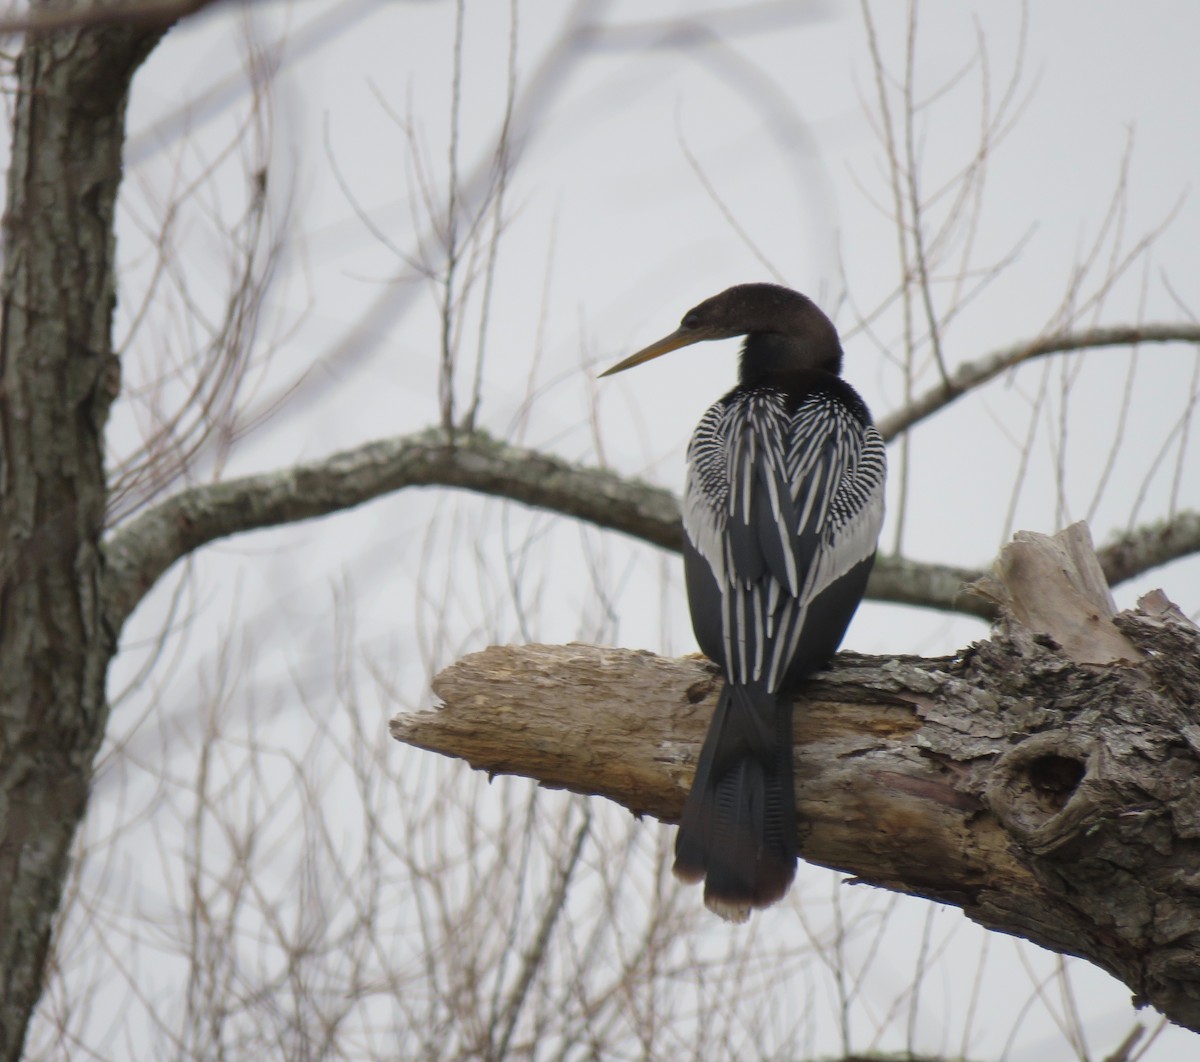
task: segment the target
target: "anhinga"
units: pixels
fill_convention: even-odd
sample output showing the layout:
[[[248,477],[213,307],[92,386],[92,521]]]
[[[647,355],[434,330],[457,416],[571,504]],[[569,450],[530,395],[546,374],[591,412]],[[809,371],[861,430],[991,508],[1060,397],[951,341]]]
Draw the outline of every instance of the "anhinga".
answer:
[[[725,683],[700,754],[676,841],[675,874],[686,882],[705,880],[705,904],[734,922],[782,898],[794,877],[796,860],[792,717],[793,697],[799,682],[830,662],[864,593],[883,517],[885,449],[862,398],[840,376],[844,354],[834,324],[807,297],[781,286],[759,283],[734,286],[688,310],[677,330],[601,374],[614,374],[688,344],[743,335],[738,385],[708,410],[689,441],[683,510],[685,576],[694,631],[701,650],[723,668]]]

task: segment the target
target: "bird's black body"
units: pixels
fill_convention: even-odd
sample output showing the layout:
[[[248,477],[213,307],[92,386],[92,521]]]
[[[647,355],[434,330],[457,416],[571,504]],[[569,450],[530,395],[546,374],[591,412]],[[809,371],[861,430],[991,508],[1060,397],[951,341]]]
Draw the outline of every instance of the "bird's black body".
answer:
[[[725,917],[738,919],[783,897],[795,873],[796,853],[792,722],[794,691],[807,676],[828,665],[864,593],[883,516],[884,448],[861,397],[840,377],[842,350],[833,324],[805,296],[774,285],[752,284],[734,287],[688,311],[678,331],[615,367],[610,373],[698,340],[744,335],[738,385],[707,411],[690,440],[683,516],[685,573],[693,626],[701,650],[722,667],[726,681],[701,751],[677,838],[675,872],[683,880],[705,880],[705,903]]]

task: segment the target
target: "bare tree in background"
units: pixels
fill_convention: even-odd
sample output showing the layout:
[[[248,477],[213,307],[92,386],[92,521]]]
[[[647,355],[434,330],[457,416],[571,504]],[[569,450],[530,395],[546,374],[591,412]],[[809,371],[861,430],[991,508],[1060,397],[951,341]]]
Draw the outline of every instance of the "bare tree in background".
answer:
[[[215,205],[200,194],[206,173],[129,197],[126,215],[150,253],[117,278],[115,230],[130,82],[172,23],[205,5],[36,5],[26,21],[11,78],[2,337],[0,337],[0,1057],[19,1058],[37,1006],[29,1050],[40,1057],[719,1057],[755,1049],[764,1054],[813,1055],[812,1028],[827,1019],[811,994],[782,1018],[768,986],[829,975],[845,1053],[887,1043],[905,1025],[914,1052],[922,988],[943,944],[928,925],[910,983],[874,1016],[876,1044],[852,1034],[866,970],[890,929],[885,915],[835,892],[819,925],[811,912],[825,905],[806,895],[805,937],[781,941],[752,928],[735,940],[698,933],[698,906],[670,883],[665,835],[598,801],[547,793],[524,782],[495,783],[418,752],[401,755],[381,739],[380,720],[408,702],[397,661],[420,653],[431,673],[470,648],[536,638],[544,597],[534,556],[546,534],[539,512],[434,513],[418,590],[426,605],[395,645],[358,646],[352,586],[333,592],[308,673],[269,684],[254,653],[252,618],[235,615],[196,680],[198,710],[124,725],[106,746],[111,705],[155,687],[177,665],[167,632],[196,608],[186,578],[175,589],[161,635],[127,691],[109,679],[119,638],[135,607],[199,547],[252,530],[309,520],[419,486],[458,488],[520,503],[670,550],[679,548],[678,503],[662,488],[522,445],[521,422],[504,441],[482,431],[483,366],[500,341],[488,329],[512,173],[572,66],[594,51],[718,46],[742,27],[787,16],[774,5],[707,23],[605,27],[605,4],[577,2],[545,59],[518,85],[514,9],[503,114],[492,149],[474,167],[459,156],[457,91],[445,182],[422,156],[420,130],[398,112],[422,204],[411,235],[395,247],[409,272],[377,305],[380,322],[431,290],[440,308],[438,421],[420,430],[278,472],[228,479],[220,472],[241,441],[271,417],[296,416],[320,397],[319,373],[297,376],[290,388],[264,398],[255,384],[274,348],[304,323],[301,314],[265,325],[290,191],[269,172],[271,72],[278,55],[251,34],[245,40],[246,81],[255,87],[227,152],[246,166],[240,201]],[[873,108],[896,222],[902,342],[875,335],[879,310],[853,307],[856,332],[876,342],[898,364],[903,402],[880,420],[900,453],[894,551],[881,559],[869,595],[876,600],[994,618],[996,602],[962,594],[983,573],[910,559],[906,488],[914,429],[996,377],[1024,366],[1072,365],[1097,348],[1198,342],[1192,321],[1110,324],[1098,317],[1111,289],[1141,258],[1153,233],[1128,245],[1121,230],[1123,189],[1069,283],[1059,312],[1039,336],[1000,337],[988,354],[964,359],[953,322],[1008,260],[980,263],[974,253],[988,159],[1020,110],[1018,74],[995,97],[983,63],[981,136],[969,164],[929,187],[920,155],[922,113],[915,86],[916,16],[901,69],[891,69],[864,2]],[[1178,503],[1196,390],[1158,435],[1146,474],[1174,477],[1169,506],[1099,552],[1109,583],[1200,550],[1200,515]],[[109,910],[97,884],[140,898],[139,871],[115,855],[124,833],[145,827],[174,894],[147,896],[137,919]],[[177,251],[179,218],[197,210],[219,232],[227,275],[200,292],[194,265]],[[608,595],[621,579],[592,539],[578,638],[612,640]],[[507,545],[502,571],[481,560],[469,585],[438,561],[436,538],[471,551],[484,528]],[[1053,970],[1064,1036],[1079,1058],[1089,1057],[1067,973]],[[675,775],[629,783],[628,802],[669,817]],[[1024,454],[1047,419],[1065,434],[1068,404],[1047,413],[1044,377],[1033,396]],[[369,321],[321,367],[351,372]],[[1050,647],[1020,634],[994,644],[1053,662]],[[948,881],[885,881],[900,891],[953,896]],[[119,397],[136,439],[107,435],[111,407]],[[978,998],[945,1055],[967,1055]],[[184,991],[164,1000],[154,987],[156,962]],[[458,4],[453,70],[461,78],[465,5]],[[313,40],[347,17],[349,4],[308,28]],[[1189,992],[1173,1013],[1164,995],[1153,998],[1178,1021],[1193,1023]],[[851,704],[862,684],[842,671],[836,696]],[[489,768],[535,770],[508,749]],[[1052,771],[1039,794],[1053,800],[1067,784]],[[668,700],[679,671],[662,671],[660,687]],[[1111,1057],[1132,1058],[1136,1028]],[[1180,902],[1173,915],[1185,931],[1194,915]],[[683,685],[711,684],[698,664]],[[186,740],[186,759],[168,759],[166,749]],[[119,284],[124,334],[113,334]]]

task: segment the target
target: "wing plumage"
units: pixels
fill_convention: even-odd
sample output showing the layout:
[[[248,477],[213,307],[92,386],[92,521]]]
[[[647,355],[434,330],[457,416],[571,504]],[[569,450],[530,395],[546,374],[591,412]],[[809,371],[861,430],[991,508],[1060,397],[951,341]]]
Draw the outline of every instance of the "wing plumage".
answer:
[[[783,392],[770,388],[736,390],[709,409],[694,433],[688,452],[688,475],[684,499],[684,528],[694,548],[709,566],[720,593],[721,663],[730,682],[759,685],[773,693],[798,679],[797,664],[809,664],[802,651],[809,606],[821,594],[873,556],[883,516],[884,448],[880,435],[855,406],[833,390],[813,389],[792,409]],[[698,627],[712,618],[693,617]]]
[[[705,880],[705,903],[723,917],[742,921],[751,909],[775,902],[787,891],[795,872],[796,843],[792,745],[792,696],[797,683],[831,659],[863,594],[883,516],[884,446],[859,398],[845,382],[833,376],[827,384],[806,389],[796,401],[777,388],[740,386],[711,408],[699,424],[689,447],[683,518],[686,535],[684,559],[693,624],[701,648],[721,665],[727,678],[700,754],[677,837],[675,873],[686,881]]]

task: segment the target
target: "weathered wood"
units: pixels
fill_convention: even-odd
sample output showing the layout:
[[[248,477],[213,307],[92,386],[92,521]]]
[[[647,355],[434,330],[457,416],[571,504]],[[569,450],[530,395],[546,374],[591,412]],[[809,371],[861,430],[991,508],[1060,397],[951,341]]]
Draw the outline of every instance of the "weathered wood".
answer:
[[[1164,599],[1098,624],[1096,602],[1067,575],[1052,611],[1073,634],[1070,655],[1051,637],[1008,618],[992,636],[947,659],[875,658],[846,653],[807,686],[797,705],[797,798],[802,856],[876,885],[957,905],[980,924],[1093,960],[1174,1021],[1200,1031],[1200,668],[1200,632]],[[531,776],[546,785],[606,796],[639,813],[676,821],[721,680],[712,665],[699,657],[666,660],[643,652],[570,645],[489,648],[449,667],[434,681],[441,708],[394,719],[391,732],[402,741],[465,759],[478,769]],[[1005,589],[1020,599],[1061,557],[1065,541],[1024,536],[1021,547],[1038,553],[1037,564],[1000,564]],[[1135,660],[1099,665],[1072,660],[1110,648],[1119,637]],[[1086,572],[1087,560],[1062,570]]]
[[[986,577],[973,586],[976,591],[997,601],[1023,626],[1052,637],[1068,657],[1077,663],[1107,664],[1141,659],[1141,655],[1111,621],[1117,610],[1086,525],[1080,521],[1052,537],[1024,531],[1017,533],[998,558],[993,577]]]

